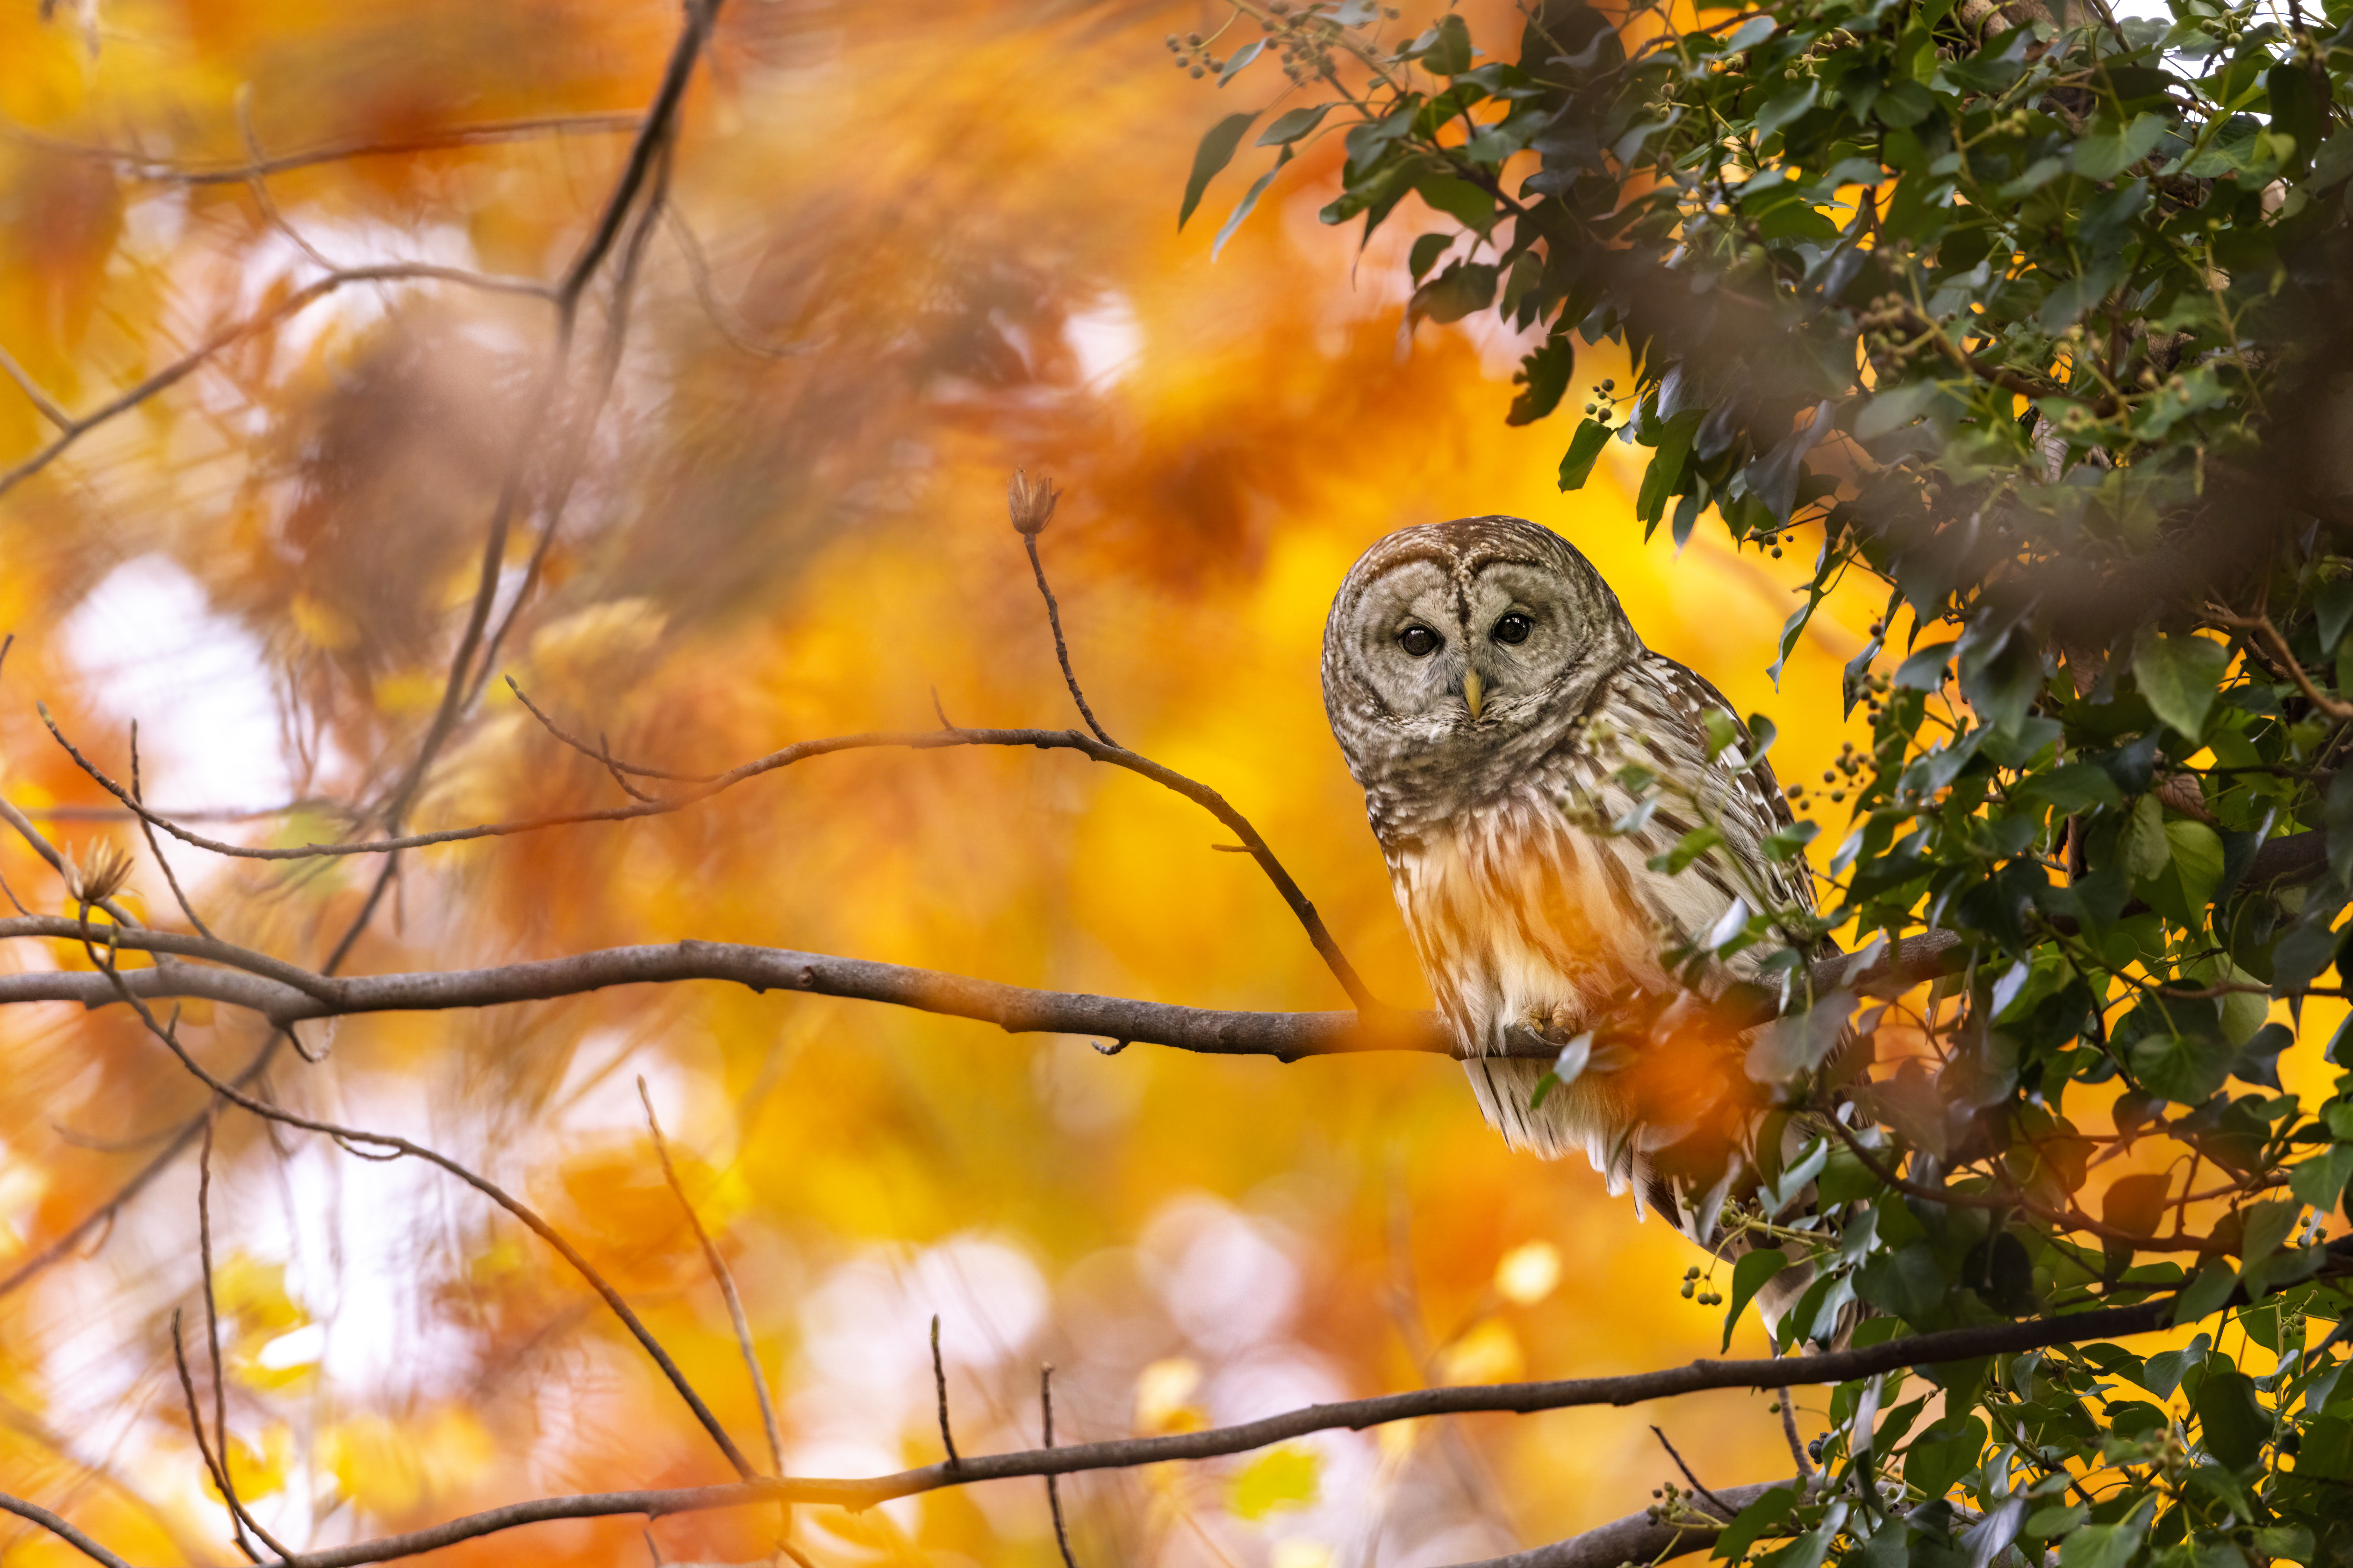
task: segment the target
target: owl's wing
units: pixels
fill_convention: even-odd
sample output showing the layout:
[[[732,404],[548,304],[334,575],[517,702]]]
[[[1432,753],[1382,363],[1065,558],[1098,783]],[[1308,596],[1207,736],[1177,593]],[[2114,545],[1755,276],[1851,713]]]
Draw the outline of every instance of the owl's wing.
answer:
[[[1785,860],[1771,860],[1765,852],[1766,839],[1795,820],[1767,760],[1736,766],[1754,747],[1753,738],[1731,703],[1707,680],[1672,658],[1651,652],[1613,680],[1594,714],[1618,732],[1620,751],[1639,757],[1682,795],[1701,801],[1725,841],[1722,847],[1698,858],[1682,874],[1699,878],[1714,890],[1718,913],[1738,897],[1755,908],[1760,893],[1778,908],[1816,909],[1816,890],[1802,850]],[[1662,801],[1651,818],[1663,840],[1653,852],[1664,850],[1700,824],[1689,818],[1684,800]],[[1720,713],[1733,724],[1739,744],[1710,757],[1706,718],[1709,712]]]

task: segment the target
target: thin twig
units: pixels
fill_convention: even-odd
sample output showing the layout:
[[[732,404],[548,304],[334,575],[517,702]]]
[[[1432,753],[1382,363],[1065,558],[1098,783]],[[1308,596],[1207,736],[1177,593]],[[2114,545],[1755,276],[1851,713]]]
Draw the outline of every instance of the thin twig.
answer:
[[[174,868],[162,851],[152,824],[142,816],[138,818],[142,831],[152,855],[162,870],[176,903],[196,931],[205,937],[216,940],[216,934],[195,910],[177,878]],[[133,800],[143,805],[137,722],[134,719],[130,731],[131,787]]]
[[[954,1469],[961,1463],[954,1440],[950,1421],[947,1387],[941,1346],[941,1317],[934,1312],[930,1322],[930,1346],[935,1385],[938,1422],[948,1468]]]
[[[1049,1472],[1044,1479],[1058,1545],[1065,1568],[1078,1568],[1070,1542],[1055,1474]],[[1052,1364],[1044,1363],[1040,1369],[1040,1388],[1042,1420],[1042,1447],[1048,1451],[1053,1448],[1053,1419],[1051,1395]]]
[[[1810,1483],[1815,1474],[1815,1468],[1797,1426],[1794,1412],[1794,1401],[1785,1390],[1778,1402],[1783,1430],[1801,1480]]]
[[[2320,691],[2296,658],[2286,641],[2267,614],[2251,617],[2240,616],[2211,602],[2205,607],[2206,617],[2222,626],[2253,634],[2263,639],[2273,657],[2315,709],[2336,720],[2353,718],[2353,704]]]
[[[190,1428],[208,1476],[227,1504],[231,1517],[233,1542],[248,1561],[258,1563],[262,1560],[244,1533],[242,1514],[237,1508],[224,1462],[226,1454],[216,1457],[206,1433],[185,1350],[181,1310],[174,1310],[171,1327],[175,1365]]]
[[[731,1270],[703,1226],[681,1181],[670,1153],[668,1142],[652,1105],[645,1078],[639,1074],[637,1085],[650,1132],[666,1181],[688,1219],[724,1300],[756,1397],[772,1460],[772,1473],[782,1474],[784,1468],[779,1427],[768,1384],[756,1352],[744,1310]]]
[[[215,1289],[210,1212],[211,1164],[216,1122],[216,1100],[205,1115],[199,1155],[199,1180],[197,1196],[200,1265],[213,1399],[213,1429],[219,1459],[217,1478],[223,1498],[231,1516],[233,1532],[239,1549],[258,1560],[244,1538],[247,1528],[281,1558],[290,1555],[245,1509],[236,1492],[230,1467],[230,1437],[226,1426],[226,1384]]]
[[[1727,1521],[1738,1511],[1728,1505],[1699,1479],[1661,1428],[1653,1424],[1651,1428],[1670,1457],[1693,1487],[1722,1512]]]
[[[740,1476],[749,1479],[756,1473],[664,1348],[615,1289],[573,1246],[534,1212],[496,1184],[436,1151],[404,1138],[344,1127],[292,1112],[259,1100],[214,1076],[192,1057],[172,1029],[160,1023],[123,981],[118,967],[93,944],[85,944],[92,964],[111,978],[121,996],[134,1009],[150,1034],[163,1043],[186,1069],[216,1094],[259,1118],[331,1137],[341,1142],[368,1145],[424,1160],[474,1187],[548,1243],[597,1292],[655,1363]]]
[[[1252,825],[1217,791],[1134,752],[1076,731],[978,730],[881,732],[837,736],[798,742],[722,773],[689,781],[694,787],[665,800],[590,811],[559,814],[364,841],[287,847],[248,847],[208,837],[142,809],[128,793],[68,741],[50,721],[51,733],[82,770],[121,802],[180,841],[230,858],[277,860],[374,854],[593,823],[619,822],[674,813],[754,777],[818,756],[864,749],[937,750],[974,746],[1068,750],[1141,775],[1200,805],[1237,834],[1302,924],[1319,954],[1359,1009],[1381,1008],[1340,948],[1313,905]],[[614,764],[637,776],[663,776],[615,760]],[[580,745],[585,755],[598,756],[596,750]]]
[[[1068,651],[1059,614],[1059,605],[1043,571],[1035,532],[1025,531],[1022,535],[1037,584],[1046,604],[1058,661],[1074,701],[1091,731],[1107,746],[1117,746],[1092,712],[1075,675]]]
[[[126,1561],[103,1546],[56,1513],[26,1500],[5,1494],[0,1494],[0,1510],[28,1521],[61,1539],[86,1556],[108,1568],[132,1568]]]
[[[248,154],[250,174],[247,185],[265,220],[315,264],[332,272],[338,265],[319,251],[282,214],[269,191],[263,167],[267,162],[250,119],[251,82],[241,84],[235,96],[235,110],[239,132]]]
[[[0,122],[0,134],[42,151],[115,165],[126,177],[153,183],[194,185],[246,184],[257,175],[278,174],[329,163],[379,156],[398,156],[522,139],[542,134],[607,134],[634,132],[641,127],[644,117],[633,112],[553,116],[459,126],[403,139],[340,142],[240,164],[183,166],[139,152],[80,143]]]

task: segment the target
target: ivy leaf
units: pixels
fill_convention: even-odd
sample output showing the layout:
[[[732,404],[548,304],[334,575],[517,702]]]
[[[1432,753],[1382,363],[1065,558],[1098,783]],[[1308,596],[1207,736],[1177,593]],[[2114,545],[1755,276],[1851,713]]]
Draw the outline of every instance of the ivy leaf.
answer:
[[[1506,416],[1506,425],[1516,426],[1528,425],[1551,414],[1565,395],[1575,369],[1574,341],[1566,333],[1556,333],[1525,357],[1520,372],[1514,377],[1524,389],[1514,395]]]
[[[1290,110],[1276,118],[1256,141],[1258,146],[1286,145],[1301,140],[1313,133],[1336,103],[1326,103]]]
[[[2187,739],[2198,740],[2231,659],[2229,647],[2203,637],[2158,636],[2145,630],[2135,645],[2133,667],[2137,686],[2157,716]]]
[[[2131,1045],[2126,1057],[2136,1078],[2147,1088],[2179,1104],[2200,1105],[2219,1089],[2228,1076],[2233,1054],[2228,1045],[2216,1037],[2159,1033],[2144,1037]]]
[[[1213,264],[1229,237],[1254,209],[1261,197],[1284,165],[1292,159],[1293,152],[1289,146],[1284,146],[1274,164],[1255,181],[1221,226],[1213,241],[1211,258]]]
[[[1467,24],[1461,16],[1449,14],[1417,42],[1419,63],[1433,74],[1451,77],[1470,70],[1473,49]]]
[[[1180,231],[1197,208],[1210,181],[1230,163],[1245,132],[1257,117],[1253,111],[1226,116],[1207,131],[1198,145],[1183,199],[1178,222]]]
[[[2082,137],[2073,144],[2071,160],[2077,174],[2087,179],[2105,184],[2153,152],[2168,127],[2168,118],[2156,113],[2144,113],[2136,117],[2128,127],[2116,127],[2113,122],[2104,122],[2101,128]]]
[[[1576,490],[1583,486],[1612,432],[1610,426],[1589,417],[1582,422],[1574,435],[1559,468],[1558,487],[1563,491]]]
[[[1765,1283],[1786,1268],[1791,1261],[1785,1253],[1775,1249],[1760,1248],[1743,1255],[1735,1265],[1721,1350],[1728,1352],[1734,1330],[1741,1313]]]
[[[2258,1400],[2253,1381],[2239,1370],[2210,1368],[2192,1397],[2192,1406],[2200,1420],[2202,1444],[2213,1457],[2233,1471],[2254,1465],[2272,1434],[2273,1419]]]

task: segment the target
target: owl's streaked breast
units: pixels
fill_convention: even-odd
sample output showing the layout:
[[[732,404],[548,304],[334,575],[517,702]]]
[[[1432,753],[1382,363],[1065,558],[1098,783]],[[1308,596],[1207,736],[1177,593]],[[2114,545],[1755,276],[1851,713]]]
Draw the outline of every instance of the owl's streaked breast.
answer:
[[[1635,891],[1640,849],[1630,840],[1596,838],[1577,829],[1554,793],[1538,788],[1513,792],[1388,847],[1394,891],[1427,975],[1453,1032],[1474,1053],[1500,1057],[1513,1025],[1574,1033],[1636,990],[1664,988],[1655,917],[1641,908]],[[1590,1085],[1577,1085],[1532,1116],[1527,1105],[1545,1064],[1520,1059],[1466,1063],[1483,1111],[1513,1143],[1550,1156],[1582,1148],[1602,1167],[1612,1110]]]

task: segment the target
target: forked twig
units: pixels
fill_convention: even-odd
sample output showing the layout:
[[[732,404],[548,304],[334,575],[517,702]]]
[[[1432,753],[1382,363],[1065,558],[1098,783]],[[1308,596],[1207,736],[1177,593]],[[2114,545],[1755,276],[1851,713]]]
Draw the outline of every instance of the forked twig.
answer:
[[[667,1182],[693,1230],[709,1268],[723,1294],[756,1397],[772,1460],[772,1473],[782,1475],[784,1468],[779,1427],[769,1386],[756,1352],[744,1310],[731,1272],[686,1194],[670,1156],[668,1144],[650,1100],[645,1078],[639,1074],[636,1081],[651,1136]]]

